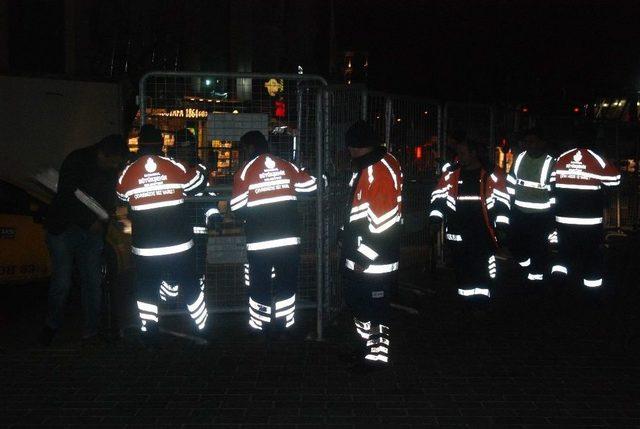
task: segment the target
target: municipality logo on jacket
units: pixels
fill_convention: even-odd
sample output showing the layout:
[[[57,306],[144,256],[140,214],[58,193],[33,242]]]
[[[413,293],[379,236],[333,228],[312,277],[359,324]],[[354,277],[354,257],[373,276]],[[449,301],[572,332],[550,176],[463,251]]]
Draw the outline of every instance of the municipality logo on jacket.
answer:
[[[148,173],[152,173],[156,171],[157,167],[157,165],[153,160],[152,158],[148,158],[148,159],[145,164],[145,169]]]
[[[271,157],[266,157],[265,164],[266,168],[269,169],[274,169],[276,165],[275,161],[270,158]]]

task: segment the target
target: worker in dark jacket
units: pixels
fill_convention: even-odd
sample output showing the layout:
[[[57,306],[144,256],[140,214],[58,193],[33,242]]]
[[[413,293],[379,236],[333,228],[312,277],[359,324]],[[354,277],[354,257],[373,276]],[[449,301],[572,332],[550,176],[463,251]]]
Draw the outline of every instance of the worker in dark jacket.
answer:
[[[379,142],[370,126],[365,121],[358,121],[348,129],[345,138],[352,160],[352,177],[349,184],[351,192],[348,207],[349,216],[344,226],[341,240],[347,302],[354,316],[355,331],[362,341],[361,355],[354,369],[386,366],[389,361],[390,338],[389,323],[389,295],[399,267],[400,229],[402,218],[402,196],[403,176],[399,163]]]
[[[117,178],[117,172],[123,164],[128,152],[124,139],[118,135],[111,135],[92,146],[74,151],[67,156],[60,169],[57,191],[49,210],[45,225],[47,232],[46,238],[52,262],[52,273],[48,297],[48,312],[45,326],[40,336],[40,342],[45,346],[50,344],[56,332],[61,327],[67,296],[71,285],[74,263],[79,275],[82,291],[82,302],[84,321],[83,340],[93,340],[97,336],[100,307],[101,287],[101,259],[108,222],[116,206],[115,189]]]
[[[480,154],[484,148],[478,141],[467,139],[457,145],[459,162],[454,164],[444,172],[431,196],[429,219],[432,224],[432,231],[445,221],[445,237],[452,254],[458,295],[470,302],[486,301],[490,298],[497,273],[496,252],[500,236],[504,237],[504,228],[509,225],[510,197],[506,189],[506,180],[499,168],[486,169],[481,163]]]

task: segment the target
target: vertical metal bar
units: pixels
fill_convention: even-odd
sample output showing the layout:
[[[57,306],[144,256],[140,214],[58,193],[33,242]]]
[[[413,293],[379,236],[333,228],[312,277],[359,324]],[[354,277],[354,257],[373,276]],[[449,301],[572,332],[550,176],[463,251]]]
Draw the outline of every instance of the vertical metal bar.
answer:
[[[489,153],[489,159],[495,162],[495,151],[494,149],[496,141],[495,140],[495,109],[492,104],[489,108],[489,128],[490,126],[489,135],[489,149],[488,147]]]
[[[139,94],[140,100],[139,98],[140,120],[140,127],[144,126],[146,119],[146,107],[145,92],[144,92],[146,80],[148,76],[146,75],[140,79],[139,88]]]
[[[389,151],[391,151],[391,147],[390,136],[391,132],[392,114],[392,108],[393,106],[391,98],[386,97],[385,102],[385,143]]]
[[[368,108],[367,110],[368,104],[368,93],[366,89],[366,88],[362,90],[361,101],[361,118],[362,120],[367,121],[368,115]]]
[[[442,160],[444,157],[444,146],[443,123],[442,116],[443,112],[442,105],[438,103],[437,108],[437,152]],[[435,172],[436,177],[438,177],[440,170],[438,167]]]
[[[294,148],[293,160],[295,164],[300,164],[300,149],[303,143],[302,138],[301,129],[302,131],[302,95],[300,87],[302,82],[298,80],[296,83],[296,90],[297,104],[296,108],[297,112],[297,134],[298,134],[296,144]],[[296,138],[294,135],[294,139]]]
[[[317,307],[317,341],[322,340],[323,334],[323,321],[324,314],[323,291],[323,267],[324,255],[323,236],[322,232],[323,228],[323,193],[324,187],[322,158],[323,160],[323,138],[324,134],[323,125],[323,97],[327,97],[325,88],[320,88],[316,97],[316,169],[318,185],[316,196],[316,267]]]

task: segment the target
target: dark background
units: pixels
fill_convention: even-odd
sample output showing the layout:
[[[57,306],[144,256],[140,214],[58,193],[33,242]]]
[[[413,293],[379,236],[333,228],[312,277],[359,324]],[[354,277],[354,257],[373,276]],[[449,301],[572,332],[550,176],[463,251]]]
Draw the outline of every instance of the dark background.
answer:
[[[141,74],[150,69],[296,72],[297,65],[303,65],[305,73],[318,73],[337,82],[343,81],[344,51],[354,51],[368,56],[368,70],[355,78],[375,89],[453,100],[580,100],[604,95],[632,93],[640,89],[640,5],[631,1],[554,1],[436,0],[432,1],[226,0],[93,1],[71,0],[0,0],[0,73],[30,75],[59,75],[87,79],[126,80],[134,86]]]

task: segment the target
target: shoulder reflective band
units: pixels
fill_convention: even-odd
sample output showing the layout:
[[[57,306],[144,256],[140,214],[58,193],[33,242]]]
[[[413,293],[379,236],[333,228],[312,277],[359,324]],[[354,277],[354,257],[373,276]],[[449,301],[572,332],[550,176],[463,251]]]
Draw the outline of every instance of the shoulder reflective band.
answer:
[[[562,265],[554,265],[551,270],[551,274],[556,273],[568,274],[568,268]]]
[[[472,289],[458,289],[458,294],[462,296],[468,296],[483,295],[489,297],[490,297],[490,293],[489,289],[481,288],[474,288]]]
[[[317,190],[317,184],[316,179],[312,177],[311,179],[305,182],[301,183],[295,183],[294,186],[296,191],[299,192],[311,192]]]
[[[447,171],[451,166],[451,163],[448,162],[446,163],[442,166],[441,171],[443,173]]]
[[[389,172],[393,180],[395,189],[398,190],[398,182],[397,177],[395,173],[388,163],[383,157],[381,160]]]
[[[543,167],[541,171],[540,182],[541,185],[545,185],[546,181],[547,181],[547,177],[551,163],[553,159],[553,158],[547,155]]]
[[[437,217],[442,219],[444,217],[443,213],[438,210],[433,210],[429,213],[429,217]]]
[[[606,163],[601,157],[591,150],[589,149],[586,150],[595,158],[602,168],[605,168],[606,164]]]
[[[498,223],[509,224],[510,222],[510,221],[509,217],[503,215],[499,215],[498,217],[497,215],[495,222]]]
[[[289,237],[287,238],[264,241],[261,242],[247,243],[247,250],[253,251],[256,250],[261,250],[281,247],[300,244],[300,237]]]
[[[172,246],[161,247],[153,248],[142,248],[132,247],[132,253],[137,255],[144,256],[159,256],[179,253],[187,250],[191,248],[194,244],[193,240],[188,240],[190,241],[184,243]]]
[[[526,267],[531,265],[531,258],[528,258],[528,259],[517,263],[522,267]]]
[[[189,191],[195,189],[199,186],[205,181],[205,177],[199,172],[201,171],[197,171],[197,173],[195,177],[188,183],[184,185],[184,187],[185,191]]]
[[[74,190],[74,194],[80,201],[103,221],[109,219],[109,215],[106,211],[96,200],[79,189]]]
[[[241,174],[240,179],[244,181],[247,171],[252,164],[257,160],[259,156],[256,156],[255,158],[248,162],[246,166],[244,168]]]
[[[583,280],[583,284],[588,287],[598,287],[602,286],[603,282],[602,278],[594,280],[589,280],[585,279]]]
[[[515,177],[517,177],[520,164],[526,153],[526,151],[525,151],[521,153],[520,153],[516,159],[513,171]]]
[[[252,207],[260,205],[271,204],[280,202],[285,201],[293,200],[297,200],[297,196],[292,196],[286,195],[284,196],[274,197],[270,198],[262,199],[256,201],[252,201],[247,203],[247,207]]]
[[[376,265],[372,264],[367,267],[363,272],[373,274],[379,274],[393,272],[397,270],[399,265],[398,262],[390,264]],[[355,270],[355,263],[347,258],[345,262],[345,267],[352,270]]]
[[[447,233],[446,236],[447,240],[451,241],[455,241],[459,242],[463,241],[462,236],[458,234],[451,234]]]
[[[167,201],[146,204],[138,205],[131,205],[131,210],[136,211],[150,210],[153,209],[166,207],[180,205],[185,201],[182,199]]]
[[[481,199],[480,196],[466,195],[461,195],[457,197],[458,200],[463,201],[478,201]]]
[[[207,234],[208,232],[207,228],[205,227],[195,227],[194,225],[193,230],[194,234]]]
[[[604,221],[602,217],[588,218],[566,217],[560,216],[556,216],[556,220],[558,223],[576,225],[595,225],[600,224]]]
[[[248,198],[248,191],[246,191],[241,194],[230,200],[231,211],[232,210],[233,211],[243,207],[247,204]]]
[[[515,205],[520,207],[538,210],[542,210],[547,209],[551,207],[551,201],[546,201],[548,202],[542,203],[528,202],[516,199],[514,202]]]

